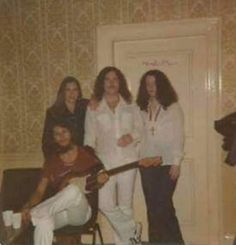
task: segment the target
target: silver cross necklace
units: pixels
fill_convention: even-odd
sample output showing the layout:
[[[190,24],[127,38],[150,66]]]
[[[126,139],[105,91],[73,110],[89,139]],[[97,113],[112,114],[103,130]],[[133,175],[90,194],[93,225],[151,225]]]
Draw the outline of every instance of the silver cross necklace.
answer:
[[[159,107],[155,110],[153,112],[151,106],[149,106],[149,119],[150,129],[149,129],[154,137],[156,130],[156,129],[155,125],[158,117],[160,113],[161,109],[161,105],[159,105]]]

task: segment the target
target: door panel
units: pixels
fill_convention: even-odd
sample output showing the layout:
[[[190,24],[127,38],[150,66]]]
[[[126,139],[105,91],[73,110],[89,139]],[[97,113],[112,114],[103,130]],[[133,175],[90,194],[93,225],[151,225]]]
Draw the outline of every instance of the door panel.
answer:
[[[182,27],[178,22],[172,22],[172,28],[170,28],[170,23],[157,24],[153,24],[153,29],[147,26],[141,25],[131,25],[117,26],[116,32],[114,32],[115,27],[105,27],[98,30],[98,67],[99,69],[107,65],[114,65],[121,69],[127,77],[128,83],[134,97],[136,97],[138,87],[141,75],[146,71],[152,69],[159,69],[166,73],[179,96],[180,103],[184,111],[185,119],[185,155],[182,165],[182,171],[174,198],[177,215],[179,218],[184,237],[187,244],[193,242],[197,244],[218,244],[219,240],[220,214],[220,210],[217,204],[212,213],[208,211],[212,209],[212,200],[209,200],[210,196],[214,200],[218,200],[219,193],[215,193],[212,197],[210,180],[212,171],[218,172],[218,166],[216,165],[209,167],[209,155],[216,147],[216,142],[211,141],[211,132],[209,132],[209,124],[212,124],[212,119],[209,110],[216,105],[213,98],[217,85],[211,86],[209,74],[217,74],[217,65],[218,59],[212,60],[212,51],[217,58],[217,49],[212,49],[212,35],[218,36],[215,28],[207,28],[207,23],[211,26],[215,26],[216,22],[210,22],[200,23],[190,21],[188,24],[186,21]],[[145,227],[144,237],[147,238],[147,226],[144,200],[141,188],[140,180],[138,177],[134,200],[135,213],[137,220],[141,220]],[[211,218],[213,213],[218,215],[214,220],[214,228],[219,227],[213,231]],[[220,185],[216,178],[214,185]],[[99,37],[104,37],[100,43]],[[193,29],[193,25],[198,28]],[[216,159],[216,164],[219,159]],[[104,39],[105,34],[107,38]]]

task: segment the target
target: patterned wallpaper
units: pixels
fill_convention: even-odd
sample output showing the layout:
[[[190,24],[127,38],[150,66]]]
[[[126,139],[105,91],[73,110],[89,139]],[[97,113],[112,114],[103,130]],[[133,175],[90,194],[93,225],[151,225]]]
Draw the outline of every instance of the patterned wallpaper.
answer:
[[[89,96],[96,72],[96,52],[95,48],[96,38],[96,25],[134,23],[204,17],[222,17],[222,52],[223,104],[223,114],[232,111],[236,103],[236,74],[234,70],[236,63],[236,0],[99,0],[0,0],[0,101],[1,112],[0,123],[0,153],[27,153],[39,151],[45,108],[53,102],[58,85],[64,76],[70,74],[79,78],[85,95]]]
[[[136,23],[204,17],[220,17],[222,21],[222,85],[223,92],[222,115],[234,111],[236,107],[236,24],[236,0],[230,0],[0,0],[0,108],[1,112],[0,121],[0,154],[4,156],[18,154],[32,154],[40,152],[41,136],[45,112],[46,108],[53,102],[58,86],[63,77],[70,74],[78,78],[81,82],[85,97],[90,95],[94,79],[96,75],[96,25]],[[223,172],[225,176],[230,170],[226,168]],[[223,185],[228,186],[230,182],[225,180]],[[225,211],[227,217],[231,215]],[[236,177],[232,175],[231,179]]]

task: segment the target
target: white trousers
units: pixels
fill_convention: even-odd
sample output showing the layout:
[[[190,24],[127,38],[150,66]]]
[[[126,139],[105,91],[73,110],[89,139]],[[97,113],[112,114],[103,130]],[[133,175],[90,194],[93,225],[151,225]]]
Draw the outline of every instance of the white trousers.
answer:
[[[51,245],[53,241],[53,230],[60,228],[67,225],[81,225],[85,223],[90,218],[91,214],[91,209],[84,194],[80,191],[79,187],[73,184],[70,184],[61,191],[52,197],[46,200],[35,207],[31,211],[31,218],[32,222],[35,227],[34,234],[34,245]]]
[[[102,213],[106,216],[112,227],[114,231],[114,241],[116,245],[125,245],[130,244],[129,239],[134,236],[135,226],[135,222],[133,216],[132,202],[133,198],[135,178],[136,174],[136,170],[129,170],[129,171],[110,177],[109,181],[100,189],[99,194],[99,207]]]

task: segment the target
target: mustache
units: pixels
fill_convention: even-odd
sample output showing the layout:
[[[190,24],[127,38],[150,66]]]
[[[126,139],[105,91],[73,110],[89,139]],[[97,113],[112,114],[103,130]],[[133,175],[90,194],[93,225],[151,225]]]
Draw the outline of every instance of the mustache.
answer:
[[[108,84],[107,89],[111,89],[112,87],[112,89],[116,88],[120,88],[114,85],[109,85]]]
[[[70,143],[69,144],[65,146],[61,146],[58,144],[55,145],[55,151],[57,154],[61,154],[65,153],[71,149],[72,149],[74,145],[72,142]]]

